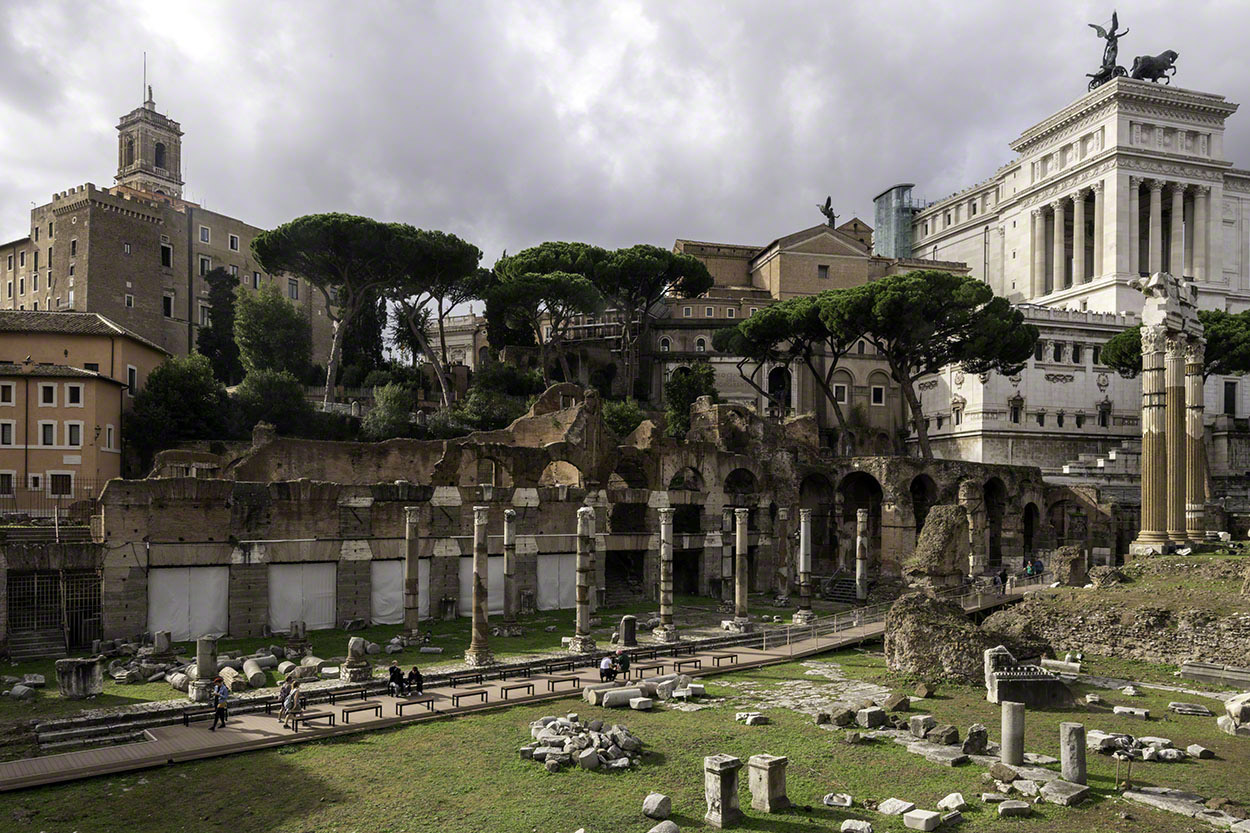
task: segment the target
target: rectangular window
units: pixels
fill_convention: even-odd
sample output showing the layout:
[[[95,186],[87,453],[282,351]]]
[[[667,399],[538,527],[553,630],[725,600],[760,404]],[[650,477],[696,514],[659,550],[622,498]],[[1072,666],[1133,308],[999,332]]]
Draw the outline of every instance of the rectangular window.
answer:
[[[14,431],[15,423],[12,421],[4,421],[0,423],[0,446],[12,446],[14,443]]]
[[[173,316],[174,296],[169,294],[165,294],[162,301],[163,309],[163,315],[168,318],[172,318]]]
[[[161,266],[169,268],[172,268],[173,252],[173,246],[166,244],[161,244],[160,251],[160,258]]]
[[[105,438],[105,447],[108,449],[114,449],[114,426],[111,424],[106,425]]]
[[[7,281],[6,294],[8,298],[13,298],[13,281]]]
[[[73,238],[70,242],[70,253],[71,257],[76,257],[77,253],[77,240]]]
[[[14,258],[12,254],[7,255],[7,267],[8,271],[12,271],[14,267]]]
[[[26,254],[24,250],[19,253],[19,264],[18,264],[20,268],[24,268],[26,261]]]
[[[687,306],[683,308],[683,317],[692,317],[692,307]]]
[[[936,417],[936,428],[939,430],[943,428],[944,422],[944,417],[940,415]]]
[[[1082,364],[1082,346],[1079,344],[1073,344],[1071,349],[1072,353],[1071,359],[1074,364]]]
[[[70,497],[73,493],[73,475],[69,473],[49,473],[49,492],[52,497]]]
[[[19,277],[18,284],[18,295],[25,295],[25,277]]]
[[[131,294],[125,294],[124,299],[124,304],[126,308],[134,308],[134,296]],[[72,292],[71,294],[71,304],[72,302]]]
[[[1044,412],[1040,412],[1036,414],[1036,421],[1038,426],[1045,426],[1045,416]]]
[[[827,280],[829,277],[829,265],[818,265],[818,278],[822,280]]]
[[[56,391],[56,385],[53,383],[39,383],[39,402],[40,406],[46,406],[55,407],[57,402]]]
[[[33,253],[33,264],[32,268],[38,271],[39,265],[39,251],[35,250]]]
[[[35,474],[31,474],[29,477],[29,489],[33,491],[39,491],[42,487],[42,479],[41,475]]]
[[[44,446],[55,446],[55,432],[56,424],[53,422],[39,422],[40,434],[40,444]]]
[[[0,495],[6,496],[10,497],[14,495],[14,472],[0,472]]]
[[[727,314],[727,318],[732,319],[736,317],[736,310],[731,307],[726,310]]]
[[[260,272],[256,271],[252,271],[252,287],[254,290],[259,289],[261,278]]]
[[[955,426],[961,425],[962,421],[962,410],[957,409],[952,412],[952,421]]]
[[[237,278],[239,273],[239,269],[237,265],[230,265],[230,273],[232,276]]]
[[[94,372],[99,372],[99,367],[98,363],[92,362],[86,362],[83,369]]]
[[[1012,406],[1010,409],[1010,421],[1014,424],[1019,424],[1021,421],[1021,408],[1018,406]]]
[[[1061,412],[1056,415],[1056,421],[1057,427],[1064,428],[1065,420],[1065,414]]]
[[[1224,391],[1223,414],[1231,416],[1237,416],[1237,381],[1224,381]]]
[[[137,369],[133,366],[127,366],[127,380],[128,392],[130,396],[134,396],[137,392]]]
[[[82,424],[75,422],[66,422],[66,445],[72,448],[79,448],[82,444]]]
[[[875,406],[885,405],[885,390],[884,386],[873,386],[871,389],[871,404]]]
[[[201,327],[206,327],[210,326],[210,317],[209,306],[205,304],[199,304],[199,322]]]
[[[297,279],[288,279],[288,295],[291,300],[299,300],[299,284]]]
[[[211,243],[211,234],[210,229],[206,226],[200,226],[199,231],[199,237],[201,243]]]
[[[705,307],[705,317],[710,318],[714,317],[714,307]]]
[[[15,405],[14,396],[14,383],[0,383],[0,405],[11,406]]]
[[[127,256],[131,254],[131,244],[128,242],[123,242],[123,254]]]
[[[235,251],[239,251],[239,247],[240,241],[238,236],[233,234],[229,234],[229,246],[230,250]]]
[[[1107,428],[1109,424],[1109,411],[1105,409],[1099,411],[1098,418],[1098,426],[1102,428]]]
[[[83,407],[83,385],[74,383],[69,383],[65,385],[66,395],[66,407]]]
[[[211,258],[202,255],[199,259],[199,273],[201,277],[206,276],[212,267]]]
[[[1052,357],[1054,362],[1058,362],[1062,361],[1063,351],[1063,347],[1061,343],[1055,342],[1052,348]]]
[[[32,273],[32,292],[38,292],[39,288],[39,283],[38,279],[39,277],[38,272]]]
[[[68,270],[68,275],[72,277],[75,275],[75,264],[70,264]]]
[[[749,317],[754,315],[758,312],[758,308],[753,307],[749,309]]]
[[[1093,346],[1091,349],[1091,361],[1093,365],[1098,365],[1100,361],[1100,346]]]
[[[847,395],[847,386],[844,384],[835,384],[833,387],[835,401],[839,404],[846,404],[848,400]]]
[[[1083,414],[1075,414],[1075,424],[1077,428],[1083,428],[1085,422],[1085,418]]]

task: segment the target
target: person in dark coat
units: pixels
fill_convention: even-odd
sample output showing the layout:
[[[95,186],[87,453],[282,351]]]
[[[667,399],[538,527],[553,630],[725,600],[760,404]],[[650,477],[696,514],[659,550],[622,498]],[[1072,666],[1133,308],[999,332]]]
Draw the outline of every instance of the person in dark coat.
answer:
[[[406,681],[408,688],[418,694],[423,694],[423,677],[417,666],[414,665],[407,676]]]
[[[407,694],[407,684],[403,673],[397,661],[393,660],[390,665],[389,670],[389,687],[390,691],[393,696],[402,696]]]

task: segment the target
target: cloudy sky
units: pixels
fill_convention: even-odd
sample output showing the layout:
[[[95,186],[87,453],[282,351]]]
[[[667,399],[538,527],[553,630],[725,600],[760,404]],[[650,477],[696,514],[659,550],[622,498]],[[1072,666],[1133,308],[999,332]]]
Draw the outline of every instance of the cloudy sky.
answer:
[[[1007,144],[1024,129],[1080,95],[1101,57],[1102,43],[1086,23],[1108,21],[1111,5],[951,0],[947,3],[818,1],[480,2],[78,2],[3,0],[0,17],[0,240],[27,234],[29,207],[83,181],[110,184],[115,167],[117,117],[141,104],[144,49],[158,108],[182,124],[187,197],[265,228],[304,213],[338,210],[451,231],[480,245],[486,261],[547,239],[583,240],[611,247],[646,242],[669,246],[676,237],[759,244],[822,220],[815,206],[831,193],[839,213],[871,219],[871,197],[900,180],[916,182],[918,195],[936,199],[987,177],[1011,156]],[[1250,70],[1244,48],[1250,5],[1175,1],[1121,4],[1121,63],[1170,48],[1179,51],[1177,84],[1250,101]],[[1239,166],[1250,167],[1250,114],[1231,118],[1226,155]]]

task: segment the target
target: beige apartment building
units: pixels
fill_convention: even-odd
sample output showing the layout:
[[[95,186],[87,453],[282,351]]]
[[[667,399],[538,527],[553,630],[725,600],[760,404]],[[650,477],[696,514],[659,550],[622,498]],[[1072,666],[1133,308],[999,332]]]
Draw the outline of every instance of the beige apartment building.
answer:
[[[74,311],[98,313],[176,356],[193,350],[199,329],[209,322],[208,286],[203,276],[218,266],[237,275],[242,285],[254,290],[271,281],[307,317],[313,335],[314,361],[325,361],[332,334],[321,293],[301,279],[266,274],[251,255],[251,241],[262,229],[182,198],[180,124],[157,111],[150,90],[147,102],[121,118],[118,127],[118,167],[114,186],[105,188],[88,183],[54,194],[50,202],[31,209],[29,235],[0,246],[0,309],[35,311]]]

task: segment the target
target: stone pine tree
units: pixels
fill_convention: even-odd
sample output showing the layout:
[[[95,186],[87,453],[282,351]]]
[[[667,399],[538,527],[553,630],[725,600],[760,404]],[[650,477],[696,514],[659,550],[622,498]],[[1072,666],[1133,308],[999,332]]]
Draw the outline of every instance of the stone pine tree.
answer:
[[[977,279],[934,270],[921,270],[886,277],[847,291],[867,296],[854,302],[863,315],[853,326],[862,330],[888,365],[908,405],[923,458],[933,457],[920,402],[915,390],[915,381],[954,363],[971,373],[996,371],[1008,376],[1019,371],[1032,353],[1038,337],[1037,328],[1024,323],[1023,314]]]
[[[218,266],[207,273],[205,279],[209,286],[208,296],[210,309],[209,324],[200,328],[197,337],[197,350],[210,360],[215,378],[228,387],[237,384],[242,380],[244,373],[234,332],[236,288],[239,284],[239,278]]]
[[[302,278],[321,292],[333,333],[327,364],[323,399],[326,404],[333,402],[344,337],[365,307],[394,280],[392,246],[394,234],[392,226],[369,218],[339,213],[326,213],[303,216],[254,237],[252,251],[263,269],[271,274],[284,274]]]
[[[1250,311],[1231,313],[1220,310],[1199,310],[1198,318],[1204,329],[1205,346],[1203,376],[1204,380],[1212,375],[1224,375],[1250,372]],[[1107,341],[1101,349],[1099,361],[1127,378],[1136,377],[1142,371],[1141,342],[1141,324],[1120,332]]]

